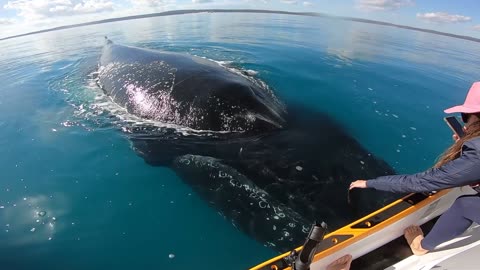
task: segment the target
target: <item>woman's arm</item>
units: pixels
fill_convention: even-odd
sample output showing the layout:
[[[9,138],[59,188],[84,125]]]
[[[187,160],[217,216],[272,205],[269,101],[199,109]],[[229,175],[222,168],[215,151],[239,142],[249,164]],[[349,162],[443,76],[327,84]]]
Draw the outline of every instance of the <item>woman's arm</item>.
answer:
[[[474,139],[475,140],[465,142],[462,148],[462,153],[460,157],[447,163],[439,168],[433,168],[421,173],[410,175],[396,175],[384,176],[374,179],[366,181],[366,187],[386,191],[399,193],[416,192],[426,192],[477,183],[480,182],[480,140]]]

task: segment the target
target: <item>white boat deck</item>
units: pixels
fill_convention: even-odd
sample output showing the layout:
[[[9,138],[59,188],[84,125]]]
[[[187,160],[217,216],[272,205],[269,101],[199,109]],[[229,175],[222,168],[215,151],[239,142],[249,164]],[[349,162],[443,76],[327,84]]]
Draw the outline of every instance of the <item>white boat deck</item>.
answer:
[[[480,256],[480,225],[474,223],[464,234],[439,246],[433,251],[422,256],[417,256],[413,255],[385,269],[387,270],[469,270],[476,270],[480,269],[480,265],[476,256]]]

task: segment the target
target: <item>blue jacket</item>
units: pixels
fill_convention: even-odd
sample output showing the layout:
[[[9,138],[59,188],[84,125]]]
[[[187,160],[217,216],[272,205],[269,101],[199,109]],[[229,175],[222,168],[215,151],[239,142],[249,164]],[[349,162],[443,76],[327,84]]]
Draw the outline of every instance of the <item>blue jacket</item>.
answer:
[[[432,168],[420,173],[409,175],[394,175],[384,176],[373,179],[367,181],[367,187],[385,191],[400,193],[419,192],[427,192],[479,183],[480,181],[480,136],[463,143],[462,152],[458,158],[449,162],[438,168]]]

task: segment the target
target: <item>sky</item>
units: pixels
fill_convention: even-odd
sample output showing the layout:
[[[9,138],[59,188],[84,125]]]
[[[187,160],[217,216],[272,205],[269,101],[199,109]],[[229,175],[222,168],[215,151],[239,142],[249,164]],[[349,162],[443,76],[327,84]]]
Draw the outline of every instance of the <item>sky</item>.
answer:
[[[306,1],[300,0],[0,0],[0,38],[59,26],[125,16],[182,9],[194,9],[225,8],[229,9],[246,8],[306,12],[317,12],[331,15],[361,18],[381,21],[440,31],[454,34],[465,35],[480,38],[480,0],[310,0]]]

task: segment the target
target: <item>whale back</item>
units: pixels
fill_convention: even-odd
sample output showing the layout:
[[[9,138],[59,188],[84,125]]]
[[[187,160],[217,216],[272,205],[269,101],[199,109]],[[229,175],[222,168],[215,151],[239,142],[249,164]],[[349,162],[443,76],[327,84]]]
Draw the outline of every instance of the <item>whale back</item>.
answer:
[[[272,92],[249,79],[226,69],[215,62],[198,57],[177,53],[151,50],[119,45],[108,41],[103,50],[100,60],[99,83],[103,90],[118,104],[124,107],[131,113],[141,118],[174,124],[198,130],[235,132],[258,131],[267,131],[280,128],[284,125],[285,109]]]

